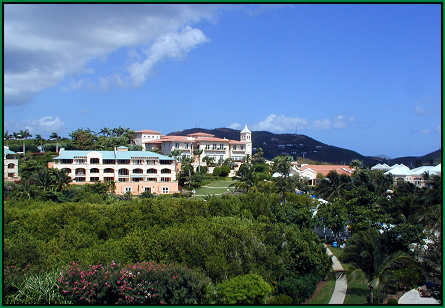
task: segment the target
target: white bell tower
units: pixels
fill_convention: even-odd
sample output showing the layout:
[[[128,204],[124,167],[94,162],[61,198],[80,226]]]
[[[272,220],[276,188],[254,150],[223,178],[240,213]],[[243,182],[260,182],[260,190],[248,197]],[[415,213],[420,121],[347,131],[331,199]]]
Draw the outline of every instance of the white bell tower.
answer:
[[[250,154],[248,155],[252,156],[252,133],[248,128],[246,123],[244,128],[240,133],[240,141],[245,143],[246,147],[246,154]]]

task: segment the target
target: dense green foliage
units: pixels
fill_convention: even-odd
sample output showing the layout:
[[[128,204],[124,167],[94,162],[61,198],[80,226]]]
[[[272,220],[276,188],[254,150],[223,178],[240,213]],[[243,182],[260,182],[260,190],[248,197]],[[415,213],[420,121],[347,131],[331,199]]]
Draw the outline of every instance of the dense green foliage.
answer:
[[[346,240],[346,245],[343,261],[349,263],[362,271],[367,278],[369,291],[368,302],[381,303],[386,293],[391,292],[395,293],[400,290],[417,286],[426,280],[440,283],[438,277],[442,273],[438,269],[441,263],[438,258],[438,247],[433,244],[425,247],[425,239],[434,237],[441,228],[440,211],[442,202],[441,179],[437,176],[425,177],[425,187],[418,187],[408,182],[399,181],[394,186],[392,177],[384,175],[381,171],[373,171],[365,169],[360,169],[357,162],[357,169],[351,177],[332,172],[315,187],[315,192],[330,202],[319,206],[316,217],[318,226],[326,228],[332,231],[334,235],[334,240],[341,242],[345,240],[344,235],[347,228],[352,237]]]
[[[211,198],[207,200],[167,197],[139,198],[127,201],[118,201],[109,199],[97,200],[93,203],[77,202],[5,201],[5,232],[4,253],[6,264],[22,267],[29,263],[31,272],[49,271],[72,262],[85,266],[92,264],[109,264],[114,260],[122,265],[148,261],[167,264],[177,262],[195,270],[201,271],[216,284],[240,275],[258,274],[268,283],[275,286],[274,291],[277,295],[280,285],[291,273],[298,276],[312,273],[320,278],[329,270],[330,262],[316,234],[308,227],[312,226],[311,210],[315,205],[309,196],[288,195],[286,205],[279,205],[280,195],[251,192],[246,194]]]

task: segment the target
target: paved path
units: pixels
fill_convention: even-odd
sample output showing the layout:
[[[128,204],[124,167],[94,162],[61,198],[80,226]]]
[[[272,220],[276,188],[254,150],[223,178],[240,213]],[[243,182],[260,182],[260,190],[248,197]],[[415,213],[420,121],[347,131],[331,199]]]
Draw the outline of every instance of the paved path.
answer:
[[[333,270],[336,274],[336,281],[334,290],[330,300],[328,304],[343,304],[345,299],[347,288],[347,282],[346,275],[342,266],[335,255],[331,252],[327,246],[325,245],[327,252],[328,255],[332,257],[333,265],[332,264]]]

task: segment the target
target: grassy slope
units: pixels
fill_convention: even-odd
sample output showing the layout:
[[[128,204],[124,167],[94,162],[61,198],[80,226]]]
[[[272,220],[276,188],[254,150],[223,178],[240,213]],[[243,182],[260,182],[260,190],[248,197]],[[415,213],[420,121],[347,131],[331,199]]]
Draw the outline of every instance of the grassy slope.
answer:
[[[308,300],[305,304],[328,304],[333,292],[335,288],[335,275],[333,272],[329,272],[331,273],[328,273],[328,279],[325,281],[320,282],[321,286],[317,286],[317,290],[316,289],[315,293],[312,298]]]
[[[224,179],[213,181],[208,184],[204,185],[204,186],[197,189],[196,190],[196,195],[220,194],[226,192],[228,188],[232,190],[232,188],[229,188],[229,185],[235,182],[231,178]]]

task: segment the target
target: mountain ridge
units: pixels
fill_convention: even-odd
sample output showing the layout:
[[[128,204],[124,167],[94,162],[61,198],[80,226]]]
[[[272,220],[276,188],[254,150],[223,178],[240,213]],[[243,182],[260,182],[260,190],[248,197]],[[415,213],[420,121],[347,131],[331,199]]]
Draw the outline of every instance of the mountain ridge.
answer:
[[[270,159],[278,155],[288,155],[293,156],[295,160],[298,157],[302,157],[317,161],[330,163],[343,164],[349,164],[351,160],[357,159],[362,161],[367,166],[371,166],[383,162],[391,165],[397,163],[402,163],[411,168],[419,164],[431,163],[435,165],[441,162],[441,149],[432,152],[422,156],[407,156],[390,159],[373,156],[366,156],[352,150],[323,143],[305,135],[299,134],[277,134],[266,131],[252,131],[253,147],[254,149],[262,147],[265,158]],[[218,128],[212,129],[194,128],[172,132],[166,135],[175,135],[184,136],[188,134],[199,132],[203,132],[212,134],[219,138],[226,138],[235,140],[239,140],[240,134],[240,130],[228,128]]]

